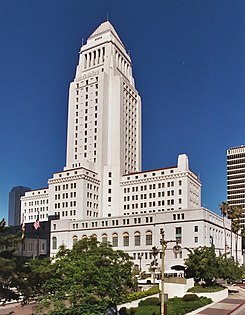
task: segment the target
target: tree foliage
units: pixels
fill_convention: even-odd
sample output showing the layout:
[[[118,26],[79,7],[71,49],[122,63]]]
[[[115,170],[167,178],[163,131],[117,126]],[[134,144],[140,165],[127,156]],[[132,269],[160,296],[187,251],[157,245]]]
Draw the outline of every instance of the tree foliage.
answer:
[[[185,260],[186,270],[186,274],[187,278],[193,277],[196,283],[202,280],[208,285],[212,285],[219,277],[225,280],[233,281],[237,280],[241,278],[243,273],[243,268],[238,265],[232,258],[228,258],[224,255],[217,257],[213,246],[209,247],[199,247],[193,250],[189,250],[189,257]]]
[[[216,257],[215,252],[213,246],[209,247],[204,246],[206,247],[199,247],[193,250],[189,250],[189,255],[187,259],[185,260],[186,270],[186,274],[187,278],[194,278],[195,282],[199,282],[200,280],[204,280],[207,285],[211,285],[213,281],[213,279],[217,278],[218,272],[218,266]]]
[[[0,222],[0,234],[1,232],[0,241],[0,299],[2,304],[8,301],[15,300],[19,300],[22,294],[22,290],[24,289],[25,285],[23,282],[24,277],[24,273],[21,267],[20,263],[17,259],[14,254],[20,241],[20,237],[16,235],[13,235],[6,233],[8,228],[4,226],[6,223],[3,218]]]
[[[61,312],[70,314],[71,310],[79,310],[80,314],[102,314],[103,312],[110,303],[119,303],[129,292],[133,285],[132,278],[132,263],[129,255],[121,251],[114,251],[110,245],[105,243],[100,243],[94,238],[79,240],[71,250],[62,247],[52,263],[47,264],[44,269],[47,275],[43,276],[42,269],[38,270],[39,266],[32,266],[35,273],[44,282],[41,287],[40,292],[42,293],[41,302],[47,307],[51,307],[57,312]],[[52,275],[48,276],[51,271]]]
[[[218,256],[217,259],[219,272],[218,274],[219,278],[233,282],[239,279],[241,279],[244,272],[244,268],[240,266],[239,266],[237,262],[234,262],[233,258],[226,258],[223,256]]]

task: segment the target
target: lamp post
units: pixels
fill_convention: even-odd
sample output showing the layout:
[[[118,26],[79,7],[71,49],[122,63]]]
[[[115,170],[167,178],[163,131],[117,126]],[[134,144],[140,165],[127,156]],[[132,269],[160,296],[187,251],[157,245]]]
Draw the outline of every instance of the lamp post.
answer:
[[[139,268],[140,270],[139,271],[141,276],[142,267],[142,263],[143,253],[140,253],[139,258],[140,264]]]
[[[164,272],[165,268],[164,263],[165,255],[165,251],[167,247],[167,243],[174,242],[177,244],[173,247],[173,251],[176,253],[180,253],[181,251],[181,246],[179,245],[177,240],[165,240],[164,235],[165,232],[164,231],[162,227],[160,230],[160,233],[162,237],[160,241],[160,243],[162,246],[162,267],[161,265],[162,273],[161,290],[161,315],[166,315],[164,307],[165,307],[164,294]]]

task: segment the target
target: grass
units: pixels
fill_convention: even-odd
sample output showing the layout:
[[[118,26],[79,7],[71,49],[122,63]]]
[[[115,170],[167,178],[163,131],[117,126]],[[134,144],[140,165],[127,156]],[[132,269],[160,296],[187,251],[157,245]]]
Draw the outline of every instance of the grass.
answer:
[[[220,291],[225,289],[225,287],[215,284],[217,285],[208,286],[196,285],[188,290],[188,292],[197,293],[211,293]]]

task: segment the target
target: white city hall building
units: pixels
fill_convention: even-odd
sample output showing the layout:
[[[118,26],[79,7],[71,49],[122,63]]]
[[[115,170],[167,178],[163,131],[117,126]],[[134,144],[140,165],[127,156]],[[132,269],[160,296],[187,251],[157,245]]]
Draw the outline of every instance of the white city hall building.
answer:
[[[48,216],[55,215],[60,218],[51,222],[51,255],[55,255],[62,243],[70,249],[76,241],[84,237],[96,236],[99,241],[109,241],[115,249],[121,249],[129,253],[142,270],[147,270],[152,260],[151,249],[156,245],[160,250],[161,229],[165,229],[165,240],[177,240],[183,249],[179,254],[172,251],[173,244],[169,243],[166,253],[166,268],[183,263],[183,259],[187,257],[187,248],[195,248],[199,246],[209,246],[213,243],[218,254],[224,252],[224,230],[222,219],[217,215],[201,206],[201,184],[198,176],[189,169],[188,158],[185,154],[179,155],[176,166],[146,171],[141,170],[141,99],[136,89],[132,71],[132,64],[123,44],[110,22],[106,21],[99,26],[82,47],[79,54],[79,60],[74,80],[70,85],[69,98],[66,165],[63,171],[54,174],[53,178],[49,179],[47,188],[28,192],[21,199],[22,213],[26,222],[34,222],[39,214],[40,221],[48,220]],[[235,237],[231,237],[230,222],[225,219],[225,230],[228,247],[231,240],[235,243]],[[239,257],[241,257],[241,246],[239,238]],[[234,243],[231,249],[235,249]]]

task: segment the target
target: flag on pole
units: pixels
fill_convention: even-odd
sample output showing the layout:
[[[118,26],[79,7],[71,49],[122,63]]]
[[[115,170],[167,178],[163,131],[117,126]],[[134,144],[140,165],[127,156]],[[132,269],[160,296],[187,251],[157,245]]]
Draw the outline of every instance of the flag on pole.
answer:
[[[25,224],[26,223],[22,222],[21,229],[22,234],[21,239],[23,240],[25,237]]]
[[[36,229],[37,231],[40,227],[39,216],[39,213],[37,217],[37,218],[34,224],[35,231]]]

